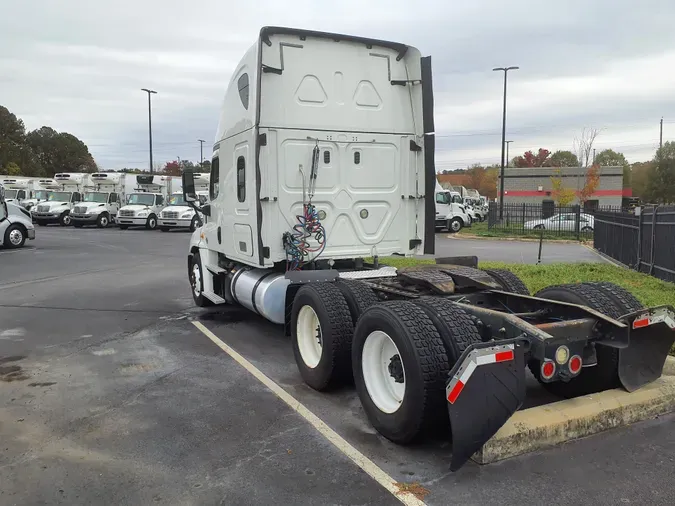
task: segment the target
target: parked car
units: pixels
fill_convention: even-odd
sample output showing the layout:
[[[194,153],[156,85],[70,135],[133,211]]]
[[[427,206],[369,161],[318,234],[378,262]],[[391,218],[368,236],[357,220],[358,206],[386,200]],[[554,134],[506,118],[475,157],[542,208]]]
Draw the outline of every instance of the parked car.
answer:
[[[5,202],[5,188],[0,184],[0,247],[9,248],[19,248],[25,245],[26,239],[35,239],[35,229],[31,219],[30,213],[22,207],[12,202]]]
[[[537,230],[541,229],[557,231],[576,231],[577,214],[573,213],[558,214],[545,219],[533,220],[525,222],[524,228],[530,230]],[[591,232],[594,228],[594,216],[583,213],[579,215],[579,230],[582,232]]]

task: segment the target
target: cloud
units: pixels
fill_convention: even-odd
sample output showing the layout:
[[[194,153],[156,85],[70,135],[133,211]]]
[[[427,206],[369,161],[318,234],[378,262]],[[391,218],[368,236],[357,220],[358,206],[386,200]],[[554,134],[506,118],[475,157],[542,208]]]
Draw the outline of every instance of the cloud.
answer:
[[[511,156],[535,148],[567,149],[585,126],[603,129],[597,145],[622,150],[632,162],[651,157],[658,139],[658,120],[663,115],[674,114],[675,56],[675,32],[669,24],[675,17],[675,3],[657,0],[639,4],[625,0],[570,0],[563,2],[475,0],[469,3],[422,0],[414,2],[345,0],[330,5],[314,0],[278,0],[244,2],[156,0],[104,2],[76,0],[29,0],[5,5],[0,23],[0,103],[24,119],[30,129],[46,124],[73,133],[85,141],[99,164],[105,168],[147,166],[147,97],[139,88],[149,87],[158,91],[153,97],[154,160],[161,163],[178,157],[199,160],[199,138],[213,140],[224,90],[239,59],[256,38],[261,25],[283,25],[367,36],[410,43],[433,56],[439,169],[463,167],[474,162],[493,163],[499,161],[501,138],[502,74],[490,71],[494,66],[517,65],[522,68],[509,75],[508,102],[508,137],[511,141]],[[667,140],[675,131],[667,118],[664,135]]]

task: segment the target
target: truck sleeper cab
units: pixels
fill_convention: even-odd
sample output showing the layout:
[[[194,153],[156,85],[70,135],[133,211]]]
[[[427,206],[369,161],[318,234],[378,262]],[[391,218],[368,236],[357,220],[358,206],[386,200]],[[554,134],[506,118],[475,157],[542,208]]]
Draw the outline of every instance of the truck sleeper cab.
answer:
[[[526,367],[552,392],[569,397],[621,386],[631,392],[659,377],[675,336],[675,310],[667,306],[644,308],[630,293],[611,283],[581,283],[544,288],[533,297],[514,273],[498,269],[479,269],[476,257],[436,258],[436,264],[397,269],[379,264],[380,256],[434,254],[435,190],[433,99],[431,61],[410,46],[365,38],[267,26],[235,70],[227,90],[214,145],[209,202],[198,209],[207,219],[191,236],[185,267],[196,305],[239,304],[282,327],[290,337],[296,364],[303,381],[319,392],[353,380],[366,417],[380,434],[397,443],[407,444],[450,424],[453,450],[450,470],[457,470],[524,404]],[[186,202],[197,206],[194,174],[183,172],[183,190]]]

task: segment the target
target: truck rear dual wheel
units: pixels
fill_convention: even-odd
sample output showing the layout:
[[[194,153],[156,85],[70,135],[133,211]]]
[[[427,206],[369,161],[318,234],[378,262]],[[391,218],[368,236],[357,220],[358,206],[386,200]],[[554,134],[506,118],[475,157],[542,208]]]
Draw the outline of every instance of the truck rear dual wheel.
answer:
[[[482,269],[488,274],[502,287],[504,291],[517,294],[526,295],[530,296],[530,292],[522,280],[515,274],[505,269]]]
[[[537,297],[584,305],[616,320],[623,315],[642,308],[642,306],[633,295],[617,285],[607,282],[558,285],[545,288],[536,293]],[[597,365],[583,369],[580,375],[567,382],[542,383],[547,390],[557,395],[567,398],[580,396],[620,387],[618,373],[619,349],[596,344]],[[533,374],[539,379],[540,363],[535,361],[530,361],[529,366]]]

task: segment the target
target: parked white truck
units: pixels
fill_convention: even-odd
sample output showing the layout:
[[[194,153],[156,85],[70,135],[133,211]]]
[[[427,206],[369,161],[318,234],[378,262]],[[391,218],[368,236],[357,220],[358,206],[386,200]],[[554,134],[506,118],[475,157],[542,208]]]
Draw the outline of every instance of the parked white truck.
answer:
[[[100,228],[105,228],[115,221],[121,204],[124,200],[124,187],[125,175],[116,173],[95,173],[90,175],[90,189],[85,192],[83,200],[74,207],[71,213],[71,219],[74,227],[80,228],[86,225],[95,225]]]
[[[30,213],[15,202],[9,202],[6,198],[6,191],[4,186],[0,181],[0,247],[5,248],[19,248],[24,246],[26,241],[35,239],[35,229],[30,217]]]
[[[471,220],[461,199],[458,193],[450,190],[444,189],[437,181],[435,191],[435,227],[436,231],[446,229],[452,233],[458,232],[464,227],[471,225]]]
[[[116,220],[120,229],[125,230],[132,226],[142,226],[149,230],[155,230],[157,226],[159,214],[164,207],[166,196],[171,193],[171,178],[167,176],[143,175],[136,176],[137,186],[133,193],[127,194],[126,203],[119,211]]]
[[[675,311],[669,306],[644,309],[629,292],[609,282],[551,286],[532,298],[522,281],[508,270],[478,270],[476,257],[436,258],[436,264],[396,269],[379,265],[379,256],[434,254],[435,188],[433,93],[430,59],[408,45],[358,37],[267,26],[236,68],[226,92],[213,152],[209,203],[201,207],[206,222],[192,234],[187,253],[187,272],[196,305],[239,304],[272,322],[283,325],[291,341],[299,374],[310,387],[321,391],[353,380],[366,417],[380,434],[397,443],[407,443],[435,433],[452,434],[451,471],[459,468],[524,404],[527,365],[546,389],[568,397],[621,386],[630,392],[658,378],[675,337]],[[194,206],[197,200],[192,171],[183,173],[184,198]]]
[[[82,193],[84,190],[88,179],[87,174],[79,173],[59,173],[54,175],[54,179],[59,186],[58,190],[52,191],[47,194],[47,200],[40,203],[35,206],[35,212],[32,213],[33,218],[38,225],[45,226],[51,223],[58,223],[62,226],[71,226],[71,218],[70,214],[74,206],[82,200]]]
[[[42,178],[32,179],[32,189],[31,194],[28,199],[25,199],[21,204],[25,209],[31,212],[35,211],[35,206],[39,203],[48,200],[49,191],[56,191],[60,189],[59,185],[54,179]]]
[[[173,229],[188,229],[193,232],[201,224],[200,222],[203,218],[195,209],[186,202],[181,191],[173,193],[169,198],[167,205],[161,212],[158,219],[158,226],[162,232],[167,232]],[[195,192],[199,200],[200,206],[206,204],[208,197],[210,174],[194,173]]]

